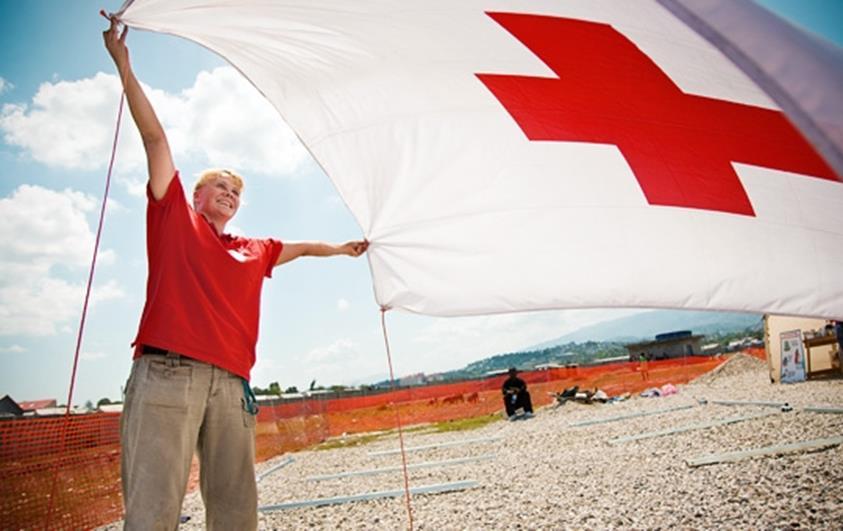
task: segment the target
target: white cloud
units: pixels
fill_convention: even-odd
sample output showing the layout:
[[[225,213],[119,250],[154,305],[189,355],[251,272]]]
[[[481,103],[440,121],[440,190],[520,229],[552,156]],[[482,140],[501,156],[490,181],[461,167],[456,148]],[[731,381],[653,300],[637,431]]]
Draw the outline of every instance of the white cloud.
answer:
[[[256,89],[231,67],[221,67],[209,72],[200,72],[193,87],[182,93],[186,118],[182,126],[184,138],[189,142],[186,151],[200,152],[207,161],[217,165],[232,166],[242,171],[259,172],[270,174],[290,174],[310,157],[295,135],[284,123],[273,107],[260,95]]]
[[[5,79],[1,77],[0,78],[0,95],[7,92],[11,91],[14,87],[12,83]]]
[[[24,148],[36,160],[50,166],[74,169],[93,169],[105,166],[110,149],[116,116],[116,110],[120,95],[119,80],[114,76],[99,73],[92,78],[71,82],[42,83],[30,104],[5,104],[0,111],[0,126],[6,143]],[[137,164],[142,162],[142,152],[126,163]],[[121,152],[118,160],[126,160],[130,153]]]
[[[19,345],[15,344],[14,344],[7,347],[0,347],[0,352],[15,353],[21,353],[26,352],[27,349]]]
[[[347,311],[349,309],[350,305],[350,304],[348,300],[344,298],[340,298],[337,302],[337,307],[338,311],[343,312]]]
[[[107,198],[107,216],[109,213],[113,214],[130,212],[130,209],[117,200],[111,197]]]
[[[221,67],[198,75],[193,86],[176,95],[144,86],[145,90],[166,130],[177,166],[189,160],[211,166],[229,166],[247,174],[253,172],[274,175],[289,175],[309,158],[307,152],[270,104],[232,67]],[[114,75],[99,73],[91,78],[42,84],[30,104],[5,104],[0,111],[0,128],[7,143],[24,148],[35,160],[51,166],[74,169],[104,169],[110,151],[120,92],[119,80]],[[145,158],[139,136],[128,113],[124,113],[124,124],[116,163],[122,172],[145,175]],[[124,177],[124,183],[133,191],[136,177]]]
[[[352,341],[348,339],[340,339],[327,346],[315,348],[306,355],[306,360],[311,363],[318,363],[323,364],[328,363],[341,362],[349,358],[357,355],[355,347]]]
[[[78,315],[84,295],[83,282],[71,283],[55,275],[57,265],[75,272],[85,271],[89,265],[95,237],[86,219],[86,213],[96,209],[96,200],[82,193],[68,189],[60,192],[38,186],[21,185],[8,197],[0,198],[0,335],[49,335],[65,328],[70,320]],[[123,291],[113,280],[103,285],[95,285],[92,295],[92,303],[123,297]],[[115,256],[112,250],[102,250],[99,255],[102,264],[106,265],[114,262]]]
[[[384,363],[382,358],[361,352],[360,348],[351,339],[341,338],[328,345],[315,348],[305,355],[300,366],[291,372],[302,378],[300,384],[306,386],[310,380],[315,379],[322,385],[349,384],[363,375],[372,374],[383,371]]]
[[[118,182],[124,186],[128,194],[135,197],[142,198],[146,198],[146,189],[147,183],[146,178],[138,176],[124,175],[119,178]]]

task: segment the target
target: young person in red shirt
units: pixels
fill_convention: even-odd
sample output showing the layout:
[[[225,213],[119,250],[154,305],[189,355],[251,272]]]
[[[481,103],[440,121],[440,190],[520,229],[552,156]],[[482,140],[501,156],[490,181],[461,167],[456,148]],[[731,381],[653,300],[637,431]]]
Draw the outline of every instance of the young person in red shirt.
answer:
[[[250,368],[254,365],[262,282],[275,267],[302,256],[362,255],[368,247],[367,241],[353,241],[337,245],[319,242],[282,242],[272,239],[254,239],[228,235],[223,231],[240,206],[243,179],[227,168],[206,170],[199,178],[192,195],[192,207],[186,199],[162,126],[130,67],[125,28],[119,37],[115,19],[104,33],[105,45],[121,77],[132,116],[140,132],[148,161],[147,251],[149,271],[145,306],[141,317],[121,421],[122,475],[126,529],[176,529],[194,450],[200,460],[200,489],[206,509],[207,529],[257,529],[257,496],[254,471],[254,436],[256,407],[248,384]]]

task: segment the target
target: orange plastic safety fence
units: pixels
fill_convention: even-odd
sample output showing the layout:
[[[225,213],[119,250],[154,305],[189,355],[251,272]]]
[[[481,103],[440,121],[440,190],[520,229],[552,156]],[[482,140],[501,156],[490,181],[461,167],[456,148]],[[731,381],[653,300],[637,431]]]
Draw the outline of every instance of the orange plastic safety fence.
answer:
[[[760,359],[765,362],[767,361],[766,350],[762,347],[751,347],[744,350],[743,353]]]
[[[0,419],[0,519],[0,529],[28,529],[42,527],[50,502],[49,498],[54,477],[57,483],[52,511],[51,525],[58,529],[81,529],[94,527],[120,518],[122,511],[119,476],[120,449],[119,442],[119,413],[96,413],[70,417],[64,448],[61,448],[61,431],[64,417]]]
[[[123,515],[119,476],[119,414],[96,413],[71,417],[65,448],[60,448],[63,417],[0,419],[0,529],[42,528],[53,474],[57,474],[58,485],[51,521],[56,529],[87,529],[117,520]],[[501,412],[503,408],[501,386],[505,376],[407,388],[357,396],[310,398],[261,404],[256,432],[256,460],[263,461],[284,453],[308,447],[332,437],[348,434],[395,429],[395,407],[400,408],[402,423],[406,426],[460,419]],[[684,359],[616,363],[607,365],[524,372],[519,375],[528,383],[534,407],[553,403],[553,393],[574,385],[584,389],[600,388],[611,396],[627,393],[637,393],[647,388],[687,382],[721,364],[726,358],[691,357]],[[194,462],[189,488],[196,487],[197,468]],[[751,355],[763,357],[764,351],[756,349]]]
[[[262,405],[258,418],[257,456],[259,460],[309,446],[316,442],[340,435],[394,429],[394,407],[400,408],[402,421],[406,426],[467,418],[499,412],[503,409],[501,386],[505,376],[484,379],[408,388],[375,394],[328,399],[303,399]],[[528,384],[534,406],[546,405],[555,400],[551,394],[575,385],[583,389],[601,388],[611,396],[627,393],[636,393],[651,387],[660,387],[668,383],[676,384],[685,383],[709,371],[723,362],[725,358],[694,357],[682,359],[651,361],[646,364],[627,362],[597,366],[525,372],[520,375]]]

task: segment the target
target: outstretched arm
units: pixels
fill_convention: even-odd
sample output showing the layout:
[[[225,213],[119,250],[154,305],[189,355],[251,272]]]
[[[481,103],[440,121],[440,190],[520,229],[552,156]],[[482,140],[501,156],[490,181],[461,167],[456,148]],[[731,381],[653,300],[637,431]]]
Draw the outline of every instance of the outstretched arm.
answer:
[[[321,242],[285,242],[281,253],[280,253],[275,265],[280,265],[302,256],[315,256],[322,257],[326,256],[345,255],[353,257],[357,257],[365,253],[368,247],[368,241],[364,240],[360,241],[352,241],[341,244],[333,244]]]
[[[165,133],[150,103],[132,70],[127,47],[125,43],[128,27],[125,27],[118,37],[117,20],[112,17],[109,29],[103,33],[105,45],[116,66],[125,91],[131,114],[141,135],[147,158],[150,188],[155,199],[162,199],[174,175],[175,171],[170,150]]]

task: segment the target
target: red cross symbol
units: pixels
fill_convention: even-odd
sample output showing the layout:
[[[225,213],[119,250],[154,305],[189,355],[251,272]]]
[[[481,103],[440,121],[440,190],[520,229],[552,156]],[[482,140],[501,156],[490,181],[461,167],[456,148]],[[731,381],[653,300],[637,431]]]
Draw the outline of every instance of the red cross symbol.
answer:
[[[507,110],[530,140],[603,143],[617,145],[630,166],[650,204],[711,210],[752,216],[755,212],[731,164],[735,162],[777,169],[837,181],[835,174],[781,112],[733,102],[686,94],[647,56],[628,39],[609,25],[572,19],[525,14],[489,13],[491,17],[540,58],[559,77],[553,78],[483,74],[476,75]]]

